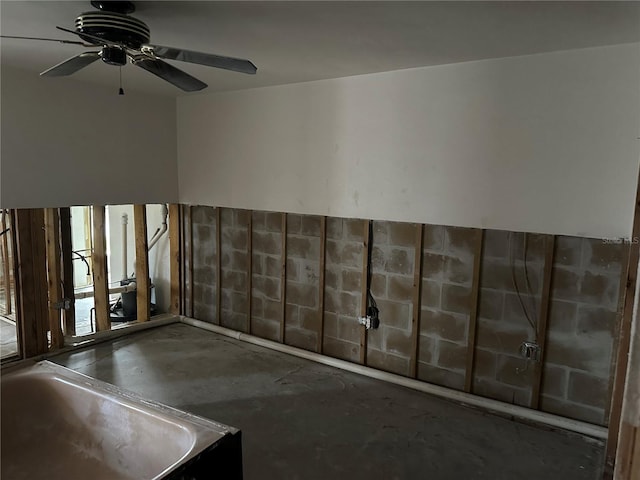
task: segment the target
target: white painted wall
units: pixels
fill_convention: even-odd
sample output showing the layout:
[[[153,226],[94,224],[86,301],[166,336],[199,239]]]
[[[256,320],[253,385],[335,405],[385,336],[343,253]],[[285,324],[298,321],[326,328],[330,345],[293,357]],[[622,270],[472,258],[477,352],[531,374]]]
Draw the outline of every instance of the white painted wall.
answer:
[[[179,199],[183,203],[442,224],[599,237],[630,236],[640,153],[640,43],[414,69],[259,89],[178,98],[178,147]]]
[[[72,78],[43,78],[33,74],[3,67],[1,73],[1,127],[0,205],[5,208],[46,207],[99,204],[156,203],[177,201],[175,100],[130,92],[123,96],[117,96],[117,84],[107,89],[77,82]]]

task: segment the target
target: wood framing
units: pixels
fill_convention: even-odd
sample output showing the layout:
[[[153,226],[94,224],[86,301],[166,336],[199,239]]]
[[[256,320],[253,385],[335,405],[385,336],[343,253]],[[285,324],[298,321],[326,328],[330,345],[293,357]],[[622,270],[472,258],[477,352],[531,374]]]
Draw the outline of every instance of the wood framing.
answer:
[[[180,308],[181,300],[180,257],[180,208],[178,204],[169,204],[169,228],[170,272],[170,313],[177,314],[181,314]]]
[[[322,353],[323,349],[324,327],[325,288],[326,249],[326,241],[327,233],[326,228],[327,220],[327,216],[321,216],[320,233],[320,247],[319,270],[319,291],[318,322],[318,327],[316,343],[316,352]]]
[[[45,251],[44,213],[42,209],[18,209],[14,214],[12,229],[14,233],[15,249],[15,266],[14,277],[16,282],[17,318],[22,356],[26,358],[45,353],[48,349],[47,333],[48,329],[47,278]]]
[[[252,220],[253,214],[251,210],[248,211],[247,232],[247,321],[246,332],[250,334],[252,330],[251,326],[252,306],[252,272],[253,268],[252,263]]]
[[[216,215],[215,222],[216,220],[216,294],[216,310],[217,324],[221,325],[221,294],[222,274],[221,241],[222,237],[221,232],[221,207],[216,207],[215,211]]]
[[[605,456],[605,478],[612,478],[615,466],[622,415],[621,416],[628,365],[631,334],[631,328],[633,321],[633,315],[638,268],[638,262],[640,254],[640,246],[637,241],[640,236],[640,179],[639,177],[634,212],[634,217],[632,231],[632,240],[629,252],[629,259],[625,284],[625,294],[618,339],[611,401],[607,442]]]
[[[287,213],[282,213],[281,226],[282,235],[281,244],[281,313],[279,338],[281,343],[285,343],[286,307],[286,300],[287,262]]]
[[[539,406],[541,388],[543,379],[543,367],[545,360],[548,322],[551,293],[551,286],[555,246],[555,235],[545,235],[545,260],[543,274],[543,279],[540,303],[539,316],[537,324],[537,330],[538,343],[540,347],[539,360],[534,365],[533,381],[530,407],[537,410]]]
[[[106,229],[105,206],[93,206],[93,271],[94,293],[96,324],[96,330],[101,331],[110,330],[111,326],[109,311],[108,274],[106,247]]]
[[[6,210],[2,209],[1,213],[2,245],[2,258],[4,282],[3,289],[4,287],[6,309],[4,314],[11,315],[12,311],[12,304],[10,263],[9,248],[8,244],[11,231],[8,227],[7,221],[6,219],[8,214]]]
[[[362,278],[361,283],[362,287],[361,304],[361,309],[360,314],[362,318],[367,315],[367,297],[368,293],[367,288],[367,273],[368,259],[369,237],[370,220],[363,220],[363,244],[362,267]],[[368,331],[363,325],[360,332],[360,337],[359,360],[362,365],[366,365],[367,359],[367,345]]]
[[[187,220],[188,224],[188,240],[189,244],[188,253],[188,281],[189,303],[189,316],[195,319],[194,298],[194,282],[193,278],[194,274],[194,250],[193,219],[193,206],[184,207],[188,210]]]
[[[59,208],[60,226],[60,238],[62,262],[62,281],[63,297],[69,301],[68,307],[63,311],[64,321],[64,333],[71,336],[75,335],[75,305],[73,259],[72,248],[71,214],[69,207]]]
[[[181,282],[180,287],[180,314],[187,315],[186,305],[187,301],[187,271],[186,264],[188,256],[186,246],[187,241],[185,224],[186,220],[185,206],[181,204],[179,205],[180,215],[180,223],[179,227],[180,233],[180,260],[179,264],[180,268],[180,277]]]
[[[149,321],[151,315],[150,304],[150,289],[149,272],[146,207],[146,204],[136,204],[134,207],[134,229],[136,258],[135,265],[137,289],[136,293],[137,322]]]
[[[64,303],[63,300],[61,270],[61,255],[60,240],[59,219],[58,210],[54,208],[48,208],[44,210],[45,226],[46,254],[48,297],[48,305],[49,327],[51,334],[51,349],[60,349],[64,344],[64,339],[62,327],[62,312]]]
[[[479,300],[481,264],[484,236],[484,230],[480,229],[475,229],[475,237],[474,260],[472,279],[472,287],[470,299],[470,310],[467,337],[467,349],[464,392],[471,392],[473,380],[475,361],[475,354],[477,327]]]
[[[421,305],[422,272],[423,254],[423,240],[424,224],[415,224],[416,234],[415,240],[414,269],[413,287],[412,300],[412,323],[411,327],[412,341],[410,364],[410,377],[417,378],[417,371],[419,350],[418,349],[420,333]]]

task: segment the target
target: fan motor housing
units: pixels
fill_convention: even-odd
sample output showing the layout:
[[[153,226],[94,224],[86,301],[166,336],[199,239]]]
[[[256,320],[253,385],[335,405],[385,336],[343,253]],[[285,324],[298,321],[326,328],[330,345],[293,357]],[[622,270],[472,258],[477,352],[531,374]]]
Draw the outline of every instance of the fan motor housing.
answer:
[[[150,31],[147,25],[143,22],[133,17],[127,15],[106,11],[84,12],[76,18],[75,23],[76,31],[81,34],[85,33],[94,37],[102,38],[107,41],[120,44],[133,49],[139,49],[144,44],[150,43]],[[88,37],[82,37],[86,42],[98,45],[101,44],[96,39]]]
[[[110,65],[122,66],[126,65],[127,61],[127,56],[126,51],[119,47],[110,46],[106,46],[101,49],[100,55],[101,59],[106,63]]]

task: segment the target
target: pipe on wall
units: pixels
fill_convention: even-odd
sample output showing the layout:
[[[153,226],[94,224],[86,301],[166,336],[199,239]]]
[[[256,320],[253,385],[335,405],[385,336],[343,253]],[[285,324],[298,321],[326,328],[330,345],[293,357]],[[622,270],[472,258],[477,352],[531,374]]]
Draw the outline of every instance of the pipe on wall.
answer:
[[[299,357],[325,365],[363,375],[395,384],[433,395],[465,405],[476,407],[499,414],[508,415],[518,419],[574,432],[605,441],[608,433],[607,428],[511,404],[506,403],[435,385],[338,359],[257,337],[216,325],[204,322],[188,317],[180,316],[180,321],[185,324],[206,330],[242,341]]]

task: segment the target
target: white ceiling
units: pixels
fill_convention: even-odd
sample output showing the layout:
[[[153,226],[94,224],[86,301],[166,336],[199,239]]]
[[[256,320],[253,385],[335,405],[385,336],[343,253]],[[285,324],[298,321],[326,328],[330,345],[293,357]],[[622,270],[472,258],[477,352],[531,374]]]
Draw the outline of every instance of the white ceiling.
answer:
[[[475,2],[345,2],[258,1],[200,2],[145,1],[136,3],[137,10],[133,15],[147,23],[152,32],[151,43],[250,59],[258,66],[258,74],[252,76],[178,62],[171,63],[210,84],[204,92],[250,88],[457,62],[640,41],[640,2]],[[7,35],[36,36],[75,40],[72,35],[55,30],[56,25],[73,28],[74,19],[81,12],[94,10],[88,1],[1,1],[0,5],[1,33]],[[83,47],[47,42],[1,39],[1,64],[31,71],[35,74],[81,51]],[[129,65],[122,70],[125,88],[169,96],[183,95],[181,91],[139,68]],[[118,68],[97,62],[72,76],[77,80],[118,87]],[[51,82],[64,82],[66,78],[50,78]]]

